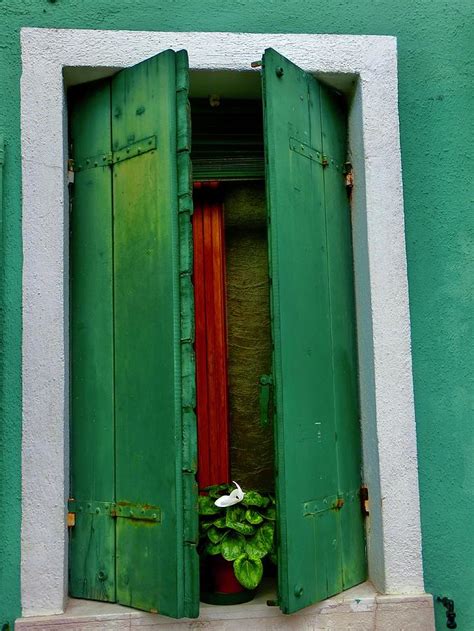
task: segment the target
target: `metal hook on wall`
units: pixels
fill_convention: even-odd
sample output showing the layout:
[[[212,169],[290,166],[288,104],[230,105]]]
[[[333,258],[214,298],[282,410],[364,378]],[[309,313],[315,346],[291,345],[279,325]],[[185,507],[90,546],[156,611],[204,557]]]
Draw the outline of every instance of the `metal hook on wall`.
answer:
[[[456,614],[454,608],[454,601],[446,597],[442,597],[438,596],[436,601],[439,602],[446,608],[446,615],[447,621],[446,625],[448,629],[456,629],[457,627],[456,618]]]

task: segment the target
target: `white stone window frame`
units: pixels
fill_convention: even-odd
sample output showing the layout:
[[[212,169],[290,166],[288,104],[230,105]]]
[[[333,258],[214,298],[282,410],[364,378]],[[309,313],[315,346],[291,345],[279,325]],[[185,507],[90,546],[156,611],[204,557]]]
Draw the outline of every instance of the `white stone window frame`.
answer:
[[[67,577],[68,571],[66,505],[68,494],[68,437],[69,415],[68,370],[68,242],[67,121],[64,68],[80,70],[89,80],[139,62],[168,48],[188,50],[191,71],[249,71],[250,63],[260,58],[265,48],[272,47],[306,70],[349,94],[349,143],[355,177],[352,210],[363,451],[363,476],[370,493],[370,515],[367,522],[367,551],[370,582],[383,594],[420,594],[424,592],[421,545],[416,435],[414,406],[398,109],[396,37],[299,34],[261,34],[210,32],[151,32],[91,30],[64,30],[24,28],[21,32],[22,71],[21,84],[22,211],[23,249],[23,404],[21,576],[22,616],[63,613],[68,601]]]

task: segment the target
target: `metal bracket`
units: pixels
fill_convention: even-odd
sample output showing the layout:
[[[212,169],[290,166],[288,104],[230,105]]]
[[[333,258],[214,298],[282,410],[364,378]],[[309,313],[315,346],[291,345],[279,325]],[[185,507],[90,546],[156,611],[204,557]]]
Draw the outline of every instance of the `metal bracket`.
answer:
[[[70,499],[68,502],[68,508],[69,514],[93,514],[99,516],[106,516],[114,518],[124,518],[157,522],[161,522],[161,509],[157,506],[124,502],[118,502],[80,501]]]
[[[320,499],[312,500],[303,503],[303,516],[314,516],[332,509],[336,507],[336,505],[341,498],[337,495],[332,495]]]
[[[289,143],[290,150],[319,164],[325,168],[330,167],[342,172],[343,167],[333,159],[326,155],[321,151],[302,142],[295,138],[291,137],[290,136]]]
[[[262,426],[266,426],[269,424],[271,415],[270,405],[271,401],[271,392],[273,384],[273,379],[271,375],[261,375],[259,380],[260,382],[259,405],[260,409],[260,422]]]
[[[89,157],[81,158],[74,162],[74,171],[79,172],[93,168],[100,167],[110,166],[140,155],[156,150],[157,146],[157,137],[153,135],[132,143],[112,152],[108,152]]]
[[[325,497],[307,501],[303,503],[303,516],[316,516],[330,510],[337,511],[342,509],[345,505],[359,501],[359,489],[357,489],[341,493],[330,495]]]
[[[151,136],[130,144],[112,153],[112,160],[113,164],[121,162],[148,152],[156,150],[157,146],[157,140],[155,135]]]

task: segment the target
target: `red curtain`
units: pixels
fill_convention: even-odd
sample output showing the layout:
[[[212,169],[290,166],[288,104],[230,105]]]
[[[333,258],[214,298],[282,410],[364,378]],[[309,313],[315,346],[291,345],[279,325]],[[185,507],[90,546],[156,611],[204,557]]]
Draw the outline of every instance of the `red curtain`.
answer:
[[[227,374],[227,348],[225,298],[225,252],[223,207],[218,182],[196,182],[194,186],[193,238],[194,242],[194,274],[195,320],[196,324],[195,341],[197,389],[198,461],[198,483],[200,488],[229,481],[229,440]]]

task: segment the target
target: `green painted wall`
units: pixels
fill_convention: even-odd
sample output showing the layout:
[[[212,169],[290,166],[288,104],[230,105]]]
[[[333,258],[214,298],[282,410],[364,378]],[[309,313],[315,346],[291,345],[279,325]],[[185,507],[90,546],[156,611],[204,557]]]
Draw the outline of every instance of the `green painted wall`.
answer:
[[[232,31],[385,34],[398,36],[401,132],[412,325],[426,590],[454,598],[460,631],[474,629],[474,579],[472,517],[474,466],[472,455],[472,408],[474,384],[473,303],[473,249],[474,213],[468,201],[472,169],[471,153],[473,96],[472,73],[473,12],[471,0],[368,0],[356,4],[341,0],[269,0],[257,3],[252,0],[123,0],[112,3],[108,0],[0,0],[0,133],[4,133],[7,147],[4,180],[5,241],[4,255],[5,279],[1,355],[3,370],[1,396],[0,455],[0,624],[19,615],[21,383],[21,230],[19,81],[21,73],[19,31],[22,26],[46,27],[157,30],[228,30]],[[443,612],[437,604],[439,630],[445,628]]]

